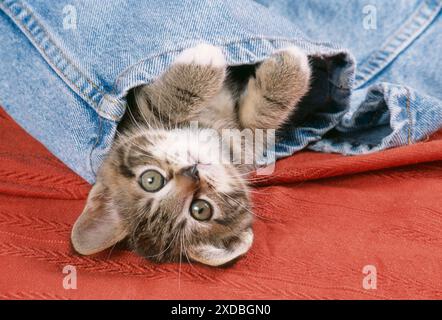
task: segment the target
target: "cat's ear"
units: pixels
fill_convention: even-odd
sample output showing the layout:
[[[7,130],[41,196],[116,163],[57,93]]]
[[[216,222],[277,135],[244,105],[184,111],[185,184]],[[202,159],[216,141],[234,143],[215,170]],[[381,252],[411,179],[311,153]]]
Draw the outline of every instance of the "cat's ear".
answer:
[[[108,248],[126,237],[127,232],[122,219],[116,209],[109,200],[108,190],[101,182],[97,182],[93,187],[88,197],[85,209],[75,223],[71,235],[71,240],[74,248],[79,254],[88,255],[96,253]]]
[[[249,228],[238,235],[237,240],[233,242],[229,247],[220,246],[220,247],[213,244],[202,244],[196,247],[189,250],[189,254],[190,258],[201,263],[212,266],[220,266],[225,264],[245,254],[250,248],[253,242],[253,233],[251,228]]]

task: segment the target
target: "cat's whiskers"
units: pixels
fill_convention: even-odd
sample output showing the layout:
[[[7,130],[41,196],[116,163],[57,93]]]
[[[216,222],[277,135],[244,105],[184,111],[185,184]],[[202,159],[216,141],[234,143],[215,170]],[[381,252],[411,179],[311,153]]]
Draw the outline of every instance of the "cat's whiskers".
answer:
[[[157,257],[163,255],[170,248],[177,238],[177,237],[180,232],[180,230],[177,230],[174,235],[172,239],[164,250],[154,255],[144,255],[144,257],[149,258]]]
[[[229,173],[229,175],[230,177],[243,179],[244,180],[248,182],[256,182],[265,181],[269,178],[262,176],[264,177],[247,177],[251,174],[257,170],[249,170],[251,171],[240,173],[235,174]]]
[[[141,131],[142,129],[142,128],[136,119],[131,110],[132,109],[128,107],[128,109],[127,107],[128,113],[132,122],[133,122],[135,126],[139,128]],[[144,121],[147,123],[149,123],[146,120]],[[143,114],[142,112],[139,113]]]
[[[108,255],[106,259],[106,260],[110,260],[111,256],[112,253],[117,244],[116,242],[111,248],[109,251]]]
[[[260,219],[269,221],[274,222],[274,220],[266,218],[256,214],[246,207],[244,206],[239,202],[238,201],[227,194],[214,188],[210,186],[210,187],[218,196],[218,197],[228,205],[228,202],[221,196],[223,195],[228,198],[242,208],[254,216]]]
[[[200,272],[194,265],[195,264],[192,264],[191,260],[188,255],[187,250],[188,250],[186,245],[186,241],[187,241],[189,245],[189,239],[188,239],[186,234],[184,233],[183,232],[184,250],[184,251],[187,261],[192,269],[200,276],[205,277],[205,275]]]
[[[144,215],[146,214],[141,214],[141,210],[139,209],[137,209],[135,214],[135,218],[132,218],[133,220],[138,221],[134,228],[133,227],[132,237],[135,237],[136,233],[137,232],[139,227],[141,223],[141,222],[145,221],[145,217],[146,218]],[[139,212],[140,210],[140,214]]]
[[[142,137],[142,134],[140,134],[140,135],[129,138],[122,141],[120,139],[120,143],[122,142],[127,144],[127,143],[132,145],[138,147],[139,150],[138,151],[141,155],[148,158],[157,160],[159,158],[155,157],[154,157],[149,154],[140,151],[146,147],[138,144],[134,141],[137,138],[141,135]],[[177,162],[178,162],[183,159],[178,158],[178,155],[174,154],[168,154],[167,156],[173,160]]]
[[[164,124],[165,122],[163,119],[161,112],[162,107],[163,103],[168,104],[167,97],[166,95],[166,99],[162,96],[162,92],[160,89],[158,95],[158,99],[157,109],[159,121],[161,125],[160,128],[164,129],[165,130]],[[169,114],[169,119],[170,117],[170,112]]]

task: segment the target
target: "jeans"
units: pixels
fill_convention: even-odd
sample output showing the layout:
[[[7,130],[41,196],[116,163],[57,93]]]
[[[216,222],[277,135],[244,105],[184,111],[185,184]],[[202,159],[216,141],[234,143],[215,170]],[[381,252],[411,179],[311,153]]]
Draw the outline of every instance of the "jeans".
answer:
[[[308,53],[313,69],[313,79],[311,89],[292,118],[278,134],[276,158],[286,157],[303,148],[324,152],[336,152],[351,155],[361,154],[413,143],[425,138],[442,127],[442,25],[441,14],[442,0],[351,1],[335,0],[252,0],[200,1],[109,0],[105,1],[67,0],[52,1],[46,0],[0,0],[0,104],[24,129],[41,142],[55,155],[86,180],[93,183],[98,169],[113,141],[118,123],[125,111],[127,91],[138,85],[151,82],[163,72],[183,49],[205,42],[221,47],[229,65],[252,64],[263,60],[277,50],[294,44]]]

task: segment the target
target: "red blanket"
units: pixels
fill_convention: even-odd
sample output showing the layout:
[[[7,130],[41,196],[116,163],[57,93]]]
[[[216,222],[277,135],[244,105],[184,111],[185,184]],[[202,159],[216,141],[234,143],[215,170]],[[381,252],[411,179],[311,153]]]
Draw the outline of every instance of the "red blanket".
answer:
[[[371,155],[348,157],[338,155],[303,152],[278,162],[275,174],[269,179],[258,178],[254,192],[256,219],[255,228],[255,242],[250,252],[233,266],[226,268],[213,268],[189,263],[159,265],[146,261],[127,251],[115,250],[89,257],[78,256],[72,251],[69,240],[70,228],[83,208],[90,186],[65,166],[9,118],[4,111],[0,111],[0,299],[98,298],[199,299],[255,298],[282,299],[339,299],[442,298],[442,131],[424,142]],[[73,269],[63,270],[68,264],[76,268],[76,289],[64,289],[72,285]]]

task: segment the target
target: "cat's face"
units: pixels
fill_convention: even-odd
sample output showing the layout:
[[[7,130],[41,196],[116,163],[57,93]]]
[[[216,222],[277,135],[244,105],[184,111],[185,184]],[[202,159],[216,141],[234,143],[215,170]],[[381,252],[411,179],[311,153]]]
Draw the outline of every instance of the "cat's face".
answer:
[[[252,218],[248,191],[244,175],[226,160],[229,155],[220,151],[220,142],[216,139],[207,139],[207,135],[201,135],[201,130],[177,129],[173,130],[148,130],[127,134],[113,148],[101,169],[94,187],[89,196],[87,206],[75,225],[72,234],[73,245],[77,251],[83,254],[91,254],[109,247],[125,238],[133,250],[145,257],[159,262],[184,260],[188,259],[215,266],[224,264],[247,252],[252,243],[253,235],[251,228]]]

